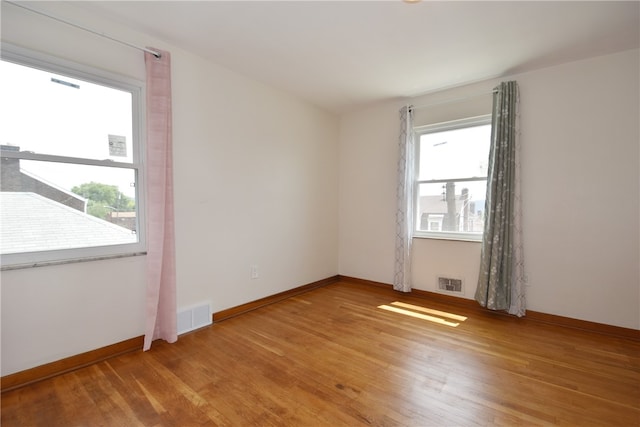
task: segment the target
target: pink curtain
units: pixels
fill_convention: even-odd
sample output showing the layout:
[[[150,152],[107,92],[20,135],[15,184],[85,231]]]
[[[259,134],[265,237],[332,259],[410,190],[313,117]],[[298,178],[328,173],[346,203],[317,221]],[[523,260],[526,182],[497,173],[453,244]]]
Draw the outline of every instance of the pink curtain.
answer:
[[[170,53],[150,48],[160,53],[160,58],[145,52],[146,81],[146,178],[147,196],[146,200],[147,236],[147,283],[146,306],[146,325],[143,351],[149,350],[153,340],[162,339],[170,343],[177,341],[175,247],[174,220],[172,146],[172,122]]]

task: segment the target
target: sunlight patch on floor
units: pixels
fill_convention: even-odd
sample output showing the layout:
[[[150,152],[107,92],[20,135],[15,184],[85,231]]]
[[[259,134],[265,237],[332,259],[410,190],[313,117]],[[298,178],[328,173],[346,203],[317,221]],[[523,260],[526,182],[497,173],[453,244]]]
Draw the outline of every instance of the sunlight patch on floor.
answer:
[[[445,317],[454,320],[460,321],[462,322],[467,320],[467,317],[451,313],[441,311],[419,306],[414,305],[406,303],[399,302],[395,302],[391,303],[391,305],[400,307],[431,314],[438,316]]]
[[[415,318],[428,321],[435,323],[452,327],[457,327],[460,323],[466,321],[467,317],[455,314],[432,309],[396,301],[388,305],[384,304],[377,307],[380,309],[401,314]]]

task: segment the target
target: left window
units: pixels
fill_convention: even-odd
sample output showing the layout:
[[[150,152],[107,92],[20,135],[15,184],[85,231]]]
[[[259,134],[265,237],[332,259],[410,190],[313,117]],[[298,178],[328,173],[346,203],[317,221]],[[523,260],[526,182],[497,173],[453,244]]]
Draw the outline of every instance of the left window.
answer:
[[[141,83],[68,62],[17,50],[8,50],[3,47],[0,69],[0,142],[1,146],[0,187],[0,253],[3,269],[15,266],[30,266],[55,262],[137,254],[145,251],[144,230],[143,154],[142,147],[143,87]]]

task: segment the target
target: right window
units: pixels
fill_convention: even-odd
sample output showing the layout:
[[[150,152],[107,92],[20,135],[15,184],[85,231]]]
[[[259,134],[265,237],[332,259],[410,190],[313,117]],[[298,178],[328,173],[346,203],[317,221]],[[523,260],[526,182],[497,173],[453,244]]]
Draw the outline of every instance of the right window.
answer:
[[[483,233],[488,161],[491,135],[491,115],[476,117],[414,128],[416,139],[416,177],[415,196],[416,220],[414,236],[458,240],[466,240],[481,241]]]

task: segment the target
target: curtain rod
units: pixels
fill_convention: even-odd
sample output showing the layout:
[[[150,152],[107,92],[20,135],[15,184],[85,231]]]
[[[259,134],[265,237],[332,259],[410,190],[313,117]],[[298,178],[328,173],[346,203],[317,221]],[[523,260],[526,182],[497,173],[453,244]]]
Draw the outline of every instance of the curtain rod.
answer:
[[[492,89],[494,90],[475,93],[467,96],[456,98],[435,102],[434,103],[411,106],[413,110],[420,109],[432,107],[442,105],[459,102],[483,96],[497,93],[500,90],[496,89]]]
[[[110,40],[127,46],[133,48],[149,53],[153,55],[157,58],[161,57],[161,53],[142,47],[138,46],[128,42],[117,39],[104,33],[101,33],[91,29],[72,22],[66,20],[26,6],[16,3],[12,1],[5,0],[5,2],[12,5],[29,11],[71,26],[91,33]]]

